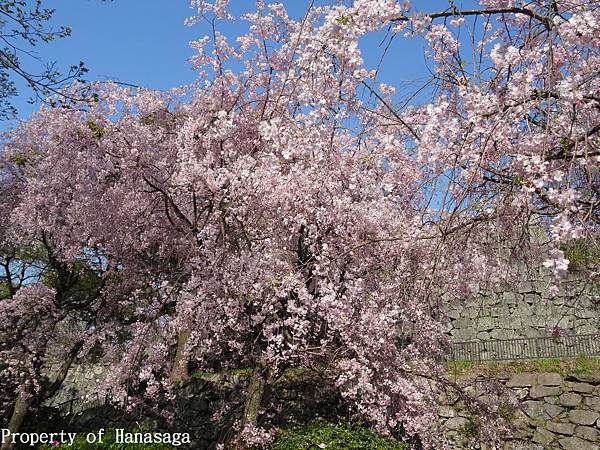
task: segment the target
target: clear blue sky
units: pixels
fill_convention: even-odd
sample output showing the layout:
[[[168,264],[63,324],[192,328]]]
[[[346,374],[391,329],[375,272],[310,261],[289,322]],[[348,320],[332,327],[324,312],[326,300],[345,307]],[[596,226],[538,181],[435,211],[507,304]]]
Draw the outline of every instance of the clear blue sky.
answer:
[[[83,60],[91,71],[85,76],[87,80],[115,80],[163,90],[194,82],[197,76],[186,60],[194,54],[188,43],[209,33],[202,23],[191,27],[184,26],[183,21],[194,13],[187,0],[117,0],[106,2],[98,0],[46,0],[45,5],[56,10],[52,23],[56,26],[69,25],[73,31],[70,37],[39,46],[35,51],[45,61],[57,61],[62,68]],[[396,38],[381,68],[379,81],[400,85],[405,81],[427,76],[422,41]],[[365,59],[372,68],[376,67],[381,49],[381,35],[371,37],[362,43]],[[25,118],[40,105],[28,105],[29,92],[19,84],[20,92],[13,102],[19,111],[19,119]],[[448,0],[413,0],[412,4],[419,11],[430,11],[446,9]],[[281,0],[293,17],[301,17],[309,0]],[[232,0],[234,12],[254,5],[254,0]],[[224,27],[225,34],[242,32],[243,28],[231,24]],[[14,125],[15,121],[0,123],[0,128],[7,129]],[[471,7],[475,1],[464,0],[455,3]]]

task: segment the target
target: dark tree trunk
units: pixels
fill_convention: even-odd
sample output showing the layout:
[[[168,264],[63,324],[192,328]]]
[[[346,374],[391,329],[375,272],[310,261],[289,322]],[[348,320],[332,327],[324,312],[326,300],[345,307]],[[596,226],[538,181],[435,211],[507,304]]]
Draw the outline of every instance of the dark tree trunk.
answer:
[[[17,398],[15,402],[12,415],[7,427],[10,430],[11,434],[19,431],[24,420],[26,416],[30,405],[30,401],[26,399],[26,394],[20,393]],[[9,441],[2,444],[0,448],[2,450],[10,450],[14,449],[15,445],[10,442],[10,436],[8,437]]]
[[[31,397],[26,399],[27,395],[22,393],[18,395],[14,405],[12,415],[7,427],[11,433],[18,433],[24,421],[30,407],[41,403],[45,400],[51,398],[61,387],[72,364],[83,345],[83,341],[79,341],[74,345],[66,356],[54,381],[36,397]],[[0,450],[12,450],[15,446],[9,442],[5,442],[0,448]]]
[[[249,426],[257,426],[258,418],[260,410],[266,402],[269,394],[269,386],[267,372],[264,368],[256,368],[253,373],[248,388],[245,405],[244,412],[242,419],[242,430]],[[236,450],[241,450],[245,448],[244,443],[239,441],[236,446]]]
[[[190,378],[188,367],[187,348],[191,330],[187,328],[179,331],[177,338],[177,348],[171,372],[171,382],[176,385],[183,383]]]

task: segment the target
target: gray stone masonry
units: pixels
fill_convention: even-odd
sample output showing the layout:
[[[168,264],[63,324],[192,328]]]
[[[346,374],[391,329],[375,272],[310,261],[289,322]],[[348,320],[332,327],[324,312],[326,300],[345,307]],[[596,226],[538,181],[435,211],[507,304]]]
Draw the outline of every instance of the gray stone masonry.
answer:
[[[574,273],[562,285],[558,296],[550,298],[546,295],[550,280],[540,274],[537,278],[523,281],[515,286],[507,287],[506,291],[494,292],[480,291],[475,297],[467,301],[451,302],[446,305],[448,324],[446,329],[453,342],[480,341],[521,338],[549,337],[554,330],[569,335],[584,335],[600,333],[600,286],[581,279]]]
[[[507,435],[499,446],[491,446],[478,443],[472,432],[474,423],[477,427],[477,417],[470,417],[465,412],[460,401],[448,402],[438,414],[445,434],[449,439],[451,449],[511,450],[515,449],[532,450],[600,450],[600,374],[596,377],[584,379],[572,376],[566,378],[554,373],[523,373],[513,375],[510,379],[499,380],[504,387],[509,389],[500,397],[506,401],[505,405],[511,404],[516,406],[505,408],[503,415],[515,428]],[[481,381],[473,381],[468,385],[471,391],[480,392],[479,399],[484,400],[487,395]]]

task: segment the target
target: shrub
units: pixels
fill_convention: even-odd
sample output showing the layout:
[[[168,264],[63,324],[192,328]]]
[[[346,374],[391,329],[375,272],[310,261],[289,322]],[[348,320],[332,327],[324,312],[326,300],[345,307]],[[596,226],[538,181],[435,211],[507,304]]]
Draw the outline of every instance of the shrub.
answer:
[[[282,431],[271,446],[271,450],[306,450],[311,449],[344,450],[404,450],[408,448],[405,444],[381,435],[375,431],[360,425],[346,422],[328,423],[321,419],[317,419],[306,425],[290,428]]]

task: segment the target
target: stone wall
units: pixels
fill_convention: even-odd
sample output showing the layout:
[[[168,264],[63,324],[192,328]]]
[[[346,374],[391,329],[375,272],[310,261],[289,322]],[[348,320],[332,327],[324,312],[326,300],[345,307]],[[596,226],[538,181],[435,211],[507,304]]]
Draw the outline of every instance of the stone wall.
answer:
[[[525,281],[506,288],[503,292],[481,292],[472,300],[447,304],[448,321],[447,330],[453,342],[498,340],[503,339],[546,337],[557,331],[564,334],[581,335],[600,333],[600,286],[584,281],[573,275],[562,285],[558,296],[550,299],[545,294],[549,284],[548,278],[541,273]]]
[[[579,378],[575,376],[565,378],[555,373],[524,373],[513,375],[510,379],[498,380],[505,389],[500,396],[502,413],[515,428],[499,447],[505,450],[540,450],[551,449],[574,450],[600,450],[600,378],[594,379]],[[492,448],[478,444],[474,435],[480,424],[477,418],[465,413],[461,402],[456,399],[448,399],[447,406],[440,408],[440,418],[446,436],[451,440],[451,449],[465,449]],[[490,380],[469,381],[467,390],[479,394],[482,399],[489,400],[490,394],[484,387]],[[506,407],[513,404],[517,406]]]
[[[86,432],[103,428],[122,428],[133,431],[138,425],[147,430],[190,433],[192,444],[188,448],[194,450],[215,450],[218,443],[227,442],[235,433],[235,425],[242,415],[248,382],[248,376],[227,374],[193,377],[185,386],[177,391],[175,400],[157,399],[146,405],[139,405],[127,412],[107,406],[88,408],[73,414],[64,414],[55,408],[46,407],[40,410],[36,416],[29,417],[24,427],[26,431],[46,432],[63,429],[70,432]],[[349,417],[348,407],[336,390],[321,378],[301,373],[284,377],[275,383],[261,419],[266,426],[279,428],[307,423],[318,416],[333,422],[339,417]]]
[[[555,373],[524,374],[501,379],[455,380],[469,393],[486,402],[495,402],[498,406],[498,413],[514,426],[497,447],[482,445],[478,434],[483,424],[478,416],[470,416],[459,397],[448,393],[439,412],[441,427],[450,443],[450,449],[544,450],[549,449],[574,450],[600,450],[600,375],[596,378],[563,377]],[[79,414],[50,418],[46,411],[39,411],[45,420],[33,419],[26,428],[47,431],[51,429],[63,429],[71,431],[88,431],[107,427],[132,429],[139,423],[148,429],[190,433],[193,442],[190,448],[200,450],[214,450],[219,442],[223,442],[233,435],[232,427],[241,416],[248,377],[236,375],[220,375],[194,379],[179,391],[175,402],[160,400],[127,413],[106,407],[93,408]],[[299,374],[277,382],[263,418],[272,426],[283,427],[298,423],[305,423],[318,416],[333,421],[339,416],[346,417],[350,415],[348,407],[334,389],[321,379],[307,374]],[[168,422],[156,411],[170,411],[177,411],[172,422]]]
[[[79,412],[99,403],[104,403],[104,395],[98,393],[98,387],[106,378],[112,369],[109,365],[97,364],[75,364],[70,369],[60,390],[52,397],[45,402],[46,406],[59,408],[63,413],[74,412]],[[61,365],[58,361],[45,366],[45,372],[50,380],[55,379]]]

